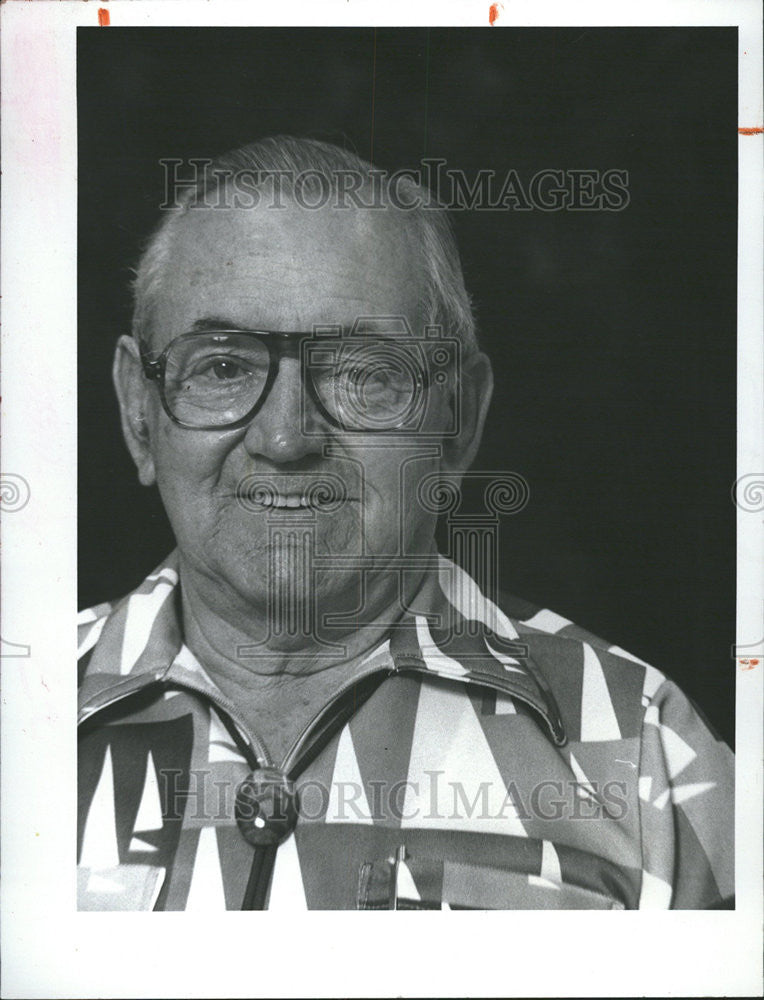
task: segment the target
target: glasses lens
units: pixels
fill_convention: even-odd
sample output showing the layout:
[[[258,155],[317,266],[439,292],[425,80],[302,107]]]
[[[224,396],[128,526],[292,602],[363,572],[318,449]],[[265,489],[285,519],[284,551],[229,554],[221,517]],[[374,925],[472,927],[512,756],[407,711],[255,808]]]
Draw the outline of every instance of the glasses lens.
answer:
[[[385,342],[365,342],[361,344],[349,344],[345,341],[311,344],[307,357],[307,371],[322,405],[342,427],[352,430],[386,430],[399,429],[411,423],[423,406],[424,383],[422,367],[423,361],[412,346],[389,340]]]
[[[269,354],[266,345],[254,338],[239,334],[205,333],[179,339],[173,343],[166,360],[164,383],[165,399],[173,417],[190,426],[222,426],[236,422],[246,416],[258,402],[266,385],[269,369]]]

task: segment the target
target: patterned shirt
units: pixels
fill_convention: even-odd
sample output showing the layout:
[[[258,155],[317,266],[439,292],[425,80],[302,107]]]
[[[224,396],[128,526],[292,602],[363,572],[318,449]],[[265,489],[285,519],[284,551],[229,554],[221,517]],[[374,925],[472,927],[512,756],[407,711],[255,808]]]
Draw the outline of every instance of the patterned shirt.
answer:
[[[443,557],[387,640],[358,663],[357,678],[326,705],[283,762],[274,762],[183,641],[177,561],[175,552],[129,596],[80,615],[80,650],[78,895],[80,909],[114,910],[335,909],[601,909],[726,907],[733,896],[733,756],[675,684],[656,669],[555,614],[512,598],[493,604],[463,570]],[[278,848],[252,847],[238,829],[234,806],[236,790],[253,769],[280,764],[297,788],[297,827]]]

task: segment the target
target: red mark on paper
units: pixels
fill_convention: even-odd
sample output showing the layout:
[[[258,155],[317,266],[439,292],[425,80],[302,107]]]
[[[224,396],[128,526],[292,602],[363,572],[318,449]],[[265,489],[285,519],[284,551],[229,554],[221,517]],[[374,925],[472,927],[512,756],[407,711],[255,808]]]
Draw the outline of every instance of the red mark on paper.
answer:
[[[109,11],[105,8],[98,8],[98,20],[99,26],[110,26],[110,16]]]
[[[759,664],[759,659],[750,659],[746,658],[739,661],[741,665],[743,670],[750,670]]]
[[[755,135],[764,133],[764,127],[741,127],[737,129],[740,135]]]
[[[494,2],[490,5],[489,12],[489,23],[492,27],[499,16],[500,10],[503,10],[503,4]]]

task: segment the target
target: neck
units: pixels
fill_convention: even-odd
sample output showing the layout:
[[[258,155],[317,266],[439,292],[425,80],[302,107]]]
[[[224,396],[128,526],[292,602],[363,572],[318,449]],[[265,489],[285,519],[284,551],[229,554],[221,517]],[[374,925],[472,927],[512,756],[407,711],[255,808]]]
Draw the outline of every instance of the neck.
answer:
[[[246,615],[221,614],[220,602],[207,601],[204,584],[181,559],[182,616],[185,641],[222,693],[235,703],[250,727],[269,748],[276,759],[283,757],[299,733],[342,686],[363,675],[368,669],[363,660],[388,637],[391,622],[398,619],[411,596],[421,584],[423,573],[408,581],[407,593],[400,596],[397,572],[381,573],[375,576],[374,593],[367,593],[363,623],[348,629],[324,629],[323,634],[279,637],[271,634],[266,613],[253,609]],[[336,611],[342,602],[331,601],[331,610]]]

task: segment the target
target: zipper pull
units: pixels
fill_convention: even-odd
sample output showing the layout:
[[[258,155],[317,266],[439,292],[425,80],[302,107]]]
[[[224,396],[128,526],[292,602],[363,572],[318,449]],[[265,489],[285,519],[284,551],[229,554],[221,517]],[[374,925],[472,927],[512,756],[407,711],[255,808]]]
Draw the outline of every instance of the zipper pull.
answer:
[[[246,841],[256,847],[277,846],[287,839],[295,828],[298,817],[298,798],[295,783],[282,771],[275,767],[255,769],[239,786],[236,793],[234,812],[239,830]]]

